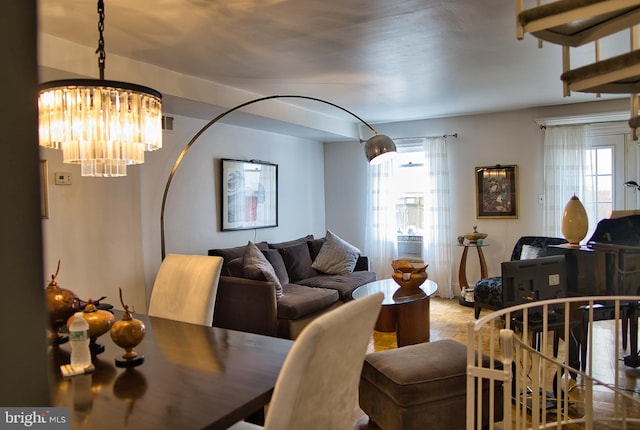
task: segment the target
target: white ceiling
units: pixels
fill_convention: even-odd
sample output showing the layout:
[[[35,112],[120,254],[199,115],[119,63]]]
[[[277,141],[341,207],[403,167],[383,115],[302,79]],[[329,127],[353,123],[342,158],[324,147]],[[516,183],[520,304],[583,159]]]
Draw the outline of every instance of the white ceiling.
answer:
[[[430,118],[595,100],[594,95],[576,94],[564,99],[559,77],[561,73],[560,48],[549,44],[540,49],[530,34],[519,42],[515,36],[514,1],[508,0],[106,0],[105,34],[107,57],[106,79],[109,79],[110,56],[121,56],[158,66],[178,73],[250,92],[258,96],[286,93],[322,98],[344,107],[371,123]],[[95,49],[98,40],[96,0],[39,0],[39,28],[42,33]],[[573,64],[590,62],[593,54],[591,47],[574,51]],[[220,94],[210,94],[205,103],[225,107]],[[305,108],[331,114],[327,105],[305,103]],[[620,38],[603,44],[603,52],[619,49]],[[142,75],[135,83],[151,86]]]

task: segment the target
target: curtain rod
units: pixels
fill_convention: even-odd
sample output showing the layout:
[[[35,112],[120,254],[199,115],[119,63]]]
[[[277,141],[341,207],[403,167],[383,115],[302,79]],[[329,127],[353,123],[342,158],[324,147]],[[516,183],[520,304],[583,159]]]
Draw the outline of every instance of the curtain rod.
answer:
[[[455,133],[441,135],[427,136],[406,137],[393,137],[392,140],[402,140],[407,139],[405,140],[413,139],[434,138],[441,137],[445,138],[450,137],[458,138],[458,134],[457,132]]]

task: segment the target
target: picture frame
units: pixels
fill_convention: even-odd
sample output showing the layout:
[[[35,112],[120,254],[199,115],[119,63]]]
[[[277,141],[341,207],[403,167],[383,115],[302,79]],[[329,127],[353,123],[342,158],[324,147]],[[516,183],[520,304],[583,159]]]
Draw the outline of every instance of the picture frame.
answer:
[[[517,165],[498,165],[492,166],[485,166],[475,167],[476,187],[476,200],[477,218],[518,218],[518,184]]]
[[[41,218],[44,219],[49,219],[49,210],[48,187],[48,160],[40,160],[40,196]]]
[[[278,227],[278,165],[264,161],[252,160],[247,161],[230,159],[221,159],[221,231],[228,231]]]

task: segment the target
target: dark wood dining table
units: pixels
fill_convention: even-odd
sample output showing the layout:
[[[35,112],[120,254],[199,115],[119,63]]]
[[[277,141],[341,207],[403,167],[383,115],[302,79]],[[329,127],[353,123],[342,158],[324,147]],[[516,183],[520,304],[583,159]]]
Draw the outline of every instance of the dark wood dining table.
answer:
[[[94,358],[95,372],[66,378],[62,376],[59,366],[70,362],[70,350],[69,343],[50,347],[52,371],[52,388],[53,406],[70,408],[71,429],[123,429],[128,428],[173,429],[223,429],[246,417],[260,412],[270,400],[277,377],[292,343],[288,340],[134,314],[134,318],[140,319],[147,327],[143,341],[134,350],[145,357],[142,365],[131,368],[116,367],[115,360],[123,355],[124,350],[113,343],[108,332],[96,340],[105,347],[105,351]],[[122,315],[122,311],[114,311],[117,322]]]

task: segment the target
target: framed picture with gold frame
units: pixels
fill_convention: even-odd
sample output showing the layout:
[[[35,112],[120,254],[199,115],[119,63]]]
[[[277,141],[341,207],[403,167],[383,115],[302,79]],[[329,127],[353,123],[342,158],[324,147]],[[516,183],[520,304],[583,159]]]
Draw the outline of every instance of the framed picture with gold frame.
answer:
[[[494,166],[487,166],[475,167],[476,187],[476,198],[477,218],[518,218],[518,192],[517,165],[496,165]]]

